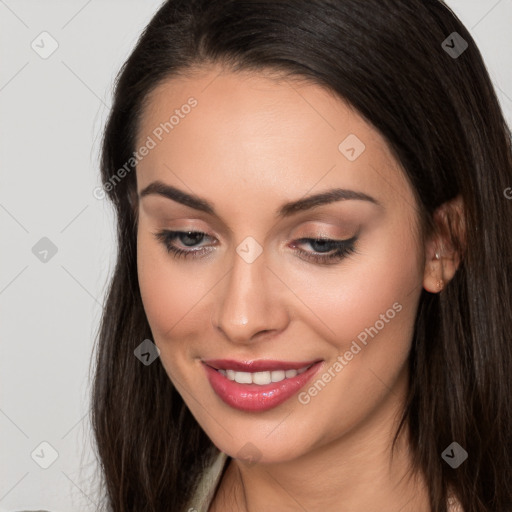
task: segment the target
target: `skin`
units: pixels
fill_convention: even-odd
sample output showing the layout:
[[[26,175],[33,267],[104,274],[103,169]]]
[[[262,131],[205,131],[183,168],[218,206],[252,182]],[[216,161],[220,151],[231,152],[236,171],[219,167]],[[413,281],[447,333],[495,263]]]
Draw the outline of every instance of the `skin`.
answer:
[[[189,76],[169,79],[154,90],[141,121],[137,146],[192,95],[199,103],[137,166],[137,193],[156,180],[204,198],[215,206],[216,217],[155,194],[138,198],[138,272],[143,303],[165,370],[202,428],[220,450],[233,457],[209,511],[309,510],[367,512],[379,504],[379,511],[430,511],[424,480],[410,470],[407,430],[400,438],[392,461],[390,447],[407,388],[407,361],[421,289],[436,293],[452,278],[459,261],[441,234],[423,240],[420,235],[416,201],[406,176],[381,135],[348,105],[319,85],[253,73],[233,73],[212,65]],[[331,367],[364,329],[374,325],[396,302],[403,307],[306,406],[294,397],[266,412],[244,412],[229,407],[213,392],[202,366],[201,359],[230,358],[239,360],[270,359],[289,361],[324,360],[324,369]],[[374,197],[382,206],[359,200],[338,201],[281,219],[275,215],[281,204],[335,187],[348,188]],[[296,247],[312,254],[321,249],[306,242],[294,247],[295,240],[323,236],[336,240],[349,239],[357,233],[356,252],[324,266],[300,256]],[[211,251],[198,259],[175,258],[153,234],[162,229],[205,232],[208,236],[190,248],[177,238],[173,243],[184,250],[207,248]],[[337,147],[350,134],[355,134],[367,147],[355,161],[349,161]],[[264,251],[253,263],[246,263],[235,250],[248,235],[254,238]],[[258,462],[249,465],[236,456],[249,441],[258,449]],[[442,225],[443,214],[435,218]]]

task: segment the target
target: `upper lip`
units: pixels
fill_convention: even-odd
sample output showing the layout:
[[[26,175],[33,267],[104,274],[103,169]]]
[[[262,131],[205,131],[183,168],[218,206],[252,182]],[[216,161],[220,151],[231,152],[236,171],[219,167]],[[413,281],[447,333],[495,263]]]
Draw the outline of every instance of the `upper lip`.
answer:
[[[296,362],[271,360],[260,360],[238,361],[226,359],[212,359],[208,360],[203,360],[203,363],[218,370],[221,369],[225,370],[229,369],[242,372],[257,372],[264,371],[285,370],[300,369],[319,362],[320,360],[316,360]]]

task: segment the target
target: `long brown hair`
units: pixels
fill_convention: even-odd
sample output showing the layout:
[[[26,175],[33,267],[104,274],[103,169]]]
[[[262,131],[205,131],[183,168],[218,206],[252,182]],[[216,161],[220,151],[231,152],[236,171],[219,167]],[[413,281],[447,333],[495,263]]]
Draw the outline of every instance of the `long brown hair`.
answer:
[[[414,465],[426,478],[432,511],[446,512],[447,489],[452,488],[466,512],[503,512],[512,510],[512,310],[510,277],[512,273],[512,201],[505,196],[512,185],[511,136],[478,48],[468,31],[446,5],[437,0],[170,0],[164,3],[144,30],[136,46],[117,77],[113,104],[104,134],[101,161],[102,183],[116,210],[118,249],[115,271],[110,284],[98,338],[92,401],[92,420],[102,472],[106,507],[114,512],[182,512],[202,473],[218,451],[188,410],[159,361],[146,367],[134,355],[134,350],[144,339],[153,339],[138,288],[136,256],[136,180],[133,156],[138,125],[147,95],[164,80],[209,63],[221,63],[229,70],[277,71],[291,77],[303,77],[329,89],[348,102],[382,134],[406,172],[417,198],[424,235],[434,230],[433,214],[440,205],[460,195],[464,204],[465,242],[455,239],[464,256],[455,276],[439,295],[422,290],[410,356],[410,387],[401,426],[409,426]],[[453,470],[440,455],[454,440],[470,454],[467,461]],[[459,56],[447,49],[456,47],[453,37],[457,37]]]

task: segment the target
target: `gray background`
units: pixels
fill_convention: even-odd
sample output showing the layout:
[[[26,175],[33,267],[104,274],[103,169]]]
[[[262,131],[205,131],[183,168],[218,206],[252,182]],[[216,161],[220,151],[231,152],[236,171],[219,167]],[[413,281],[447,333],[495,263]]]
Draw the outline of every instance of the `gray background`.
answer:
[[[106,201],[94,198],[92,191],[99,185],[98,154],[101,132],[111,100],[113,78],[134,45],[141,30],[160,4],[161,0],[68,0],[57,1],[0,0],[0,233],[0,433],[0,512],[44,508],[55,512],[92,511],[96,502],[97,471],[88,419],[90,357],[115,252],[113,215]],[[486,61],[508,121],[512,125],[512,0],[449,0],[450,5],[472,33]],[[39,33],[47,30],[60,46],[45,60],[31,46],[33,40],[41,46]],[[47,237],[58,250],[54,255],[43,240]],[[44,49],[50,49],[50,39],[45,39]]]

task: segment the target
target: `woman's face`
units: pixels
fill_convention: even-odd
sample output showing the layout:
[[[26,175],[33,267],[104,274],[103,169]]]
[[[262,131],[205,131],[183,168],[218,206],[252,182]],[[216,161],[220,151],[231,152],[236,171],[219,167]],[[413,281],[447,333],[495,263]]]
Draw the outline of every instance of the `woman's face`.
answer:
[[[264,462],[289,460],[350,436],[383,432],[393,419],[407,387],[407,361],[425,266],[417,229],[418,218],[414,193],[380,134],[338,98],[319,86],[291,81],[277,82],[256,74],[219,72],[221,68],[208,68],[193,77],[172,79],[155,89],[141,122],[136,148],[147,147],[137,168],[138,206],[138,272],[143,303],[164,368],[191,411],[216,446],[233,457],[259,459]],[[331,201],[308,202],[308,198],[331,191]],[[168,247],[187,252],[177,257]],[[185,232],[177,237],[165,232]]]

